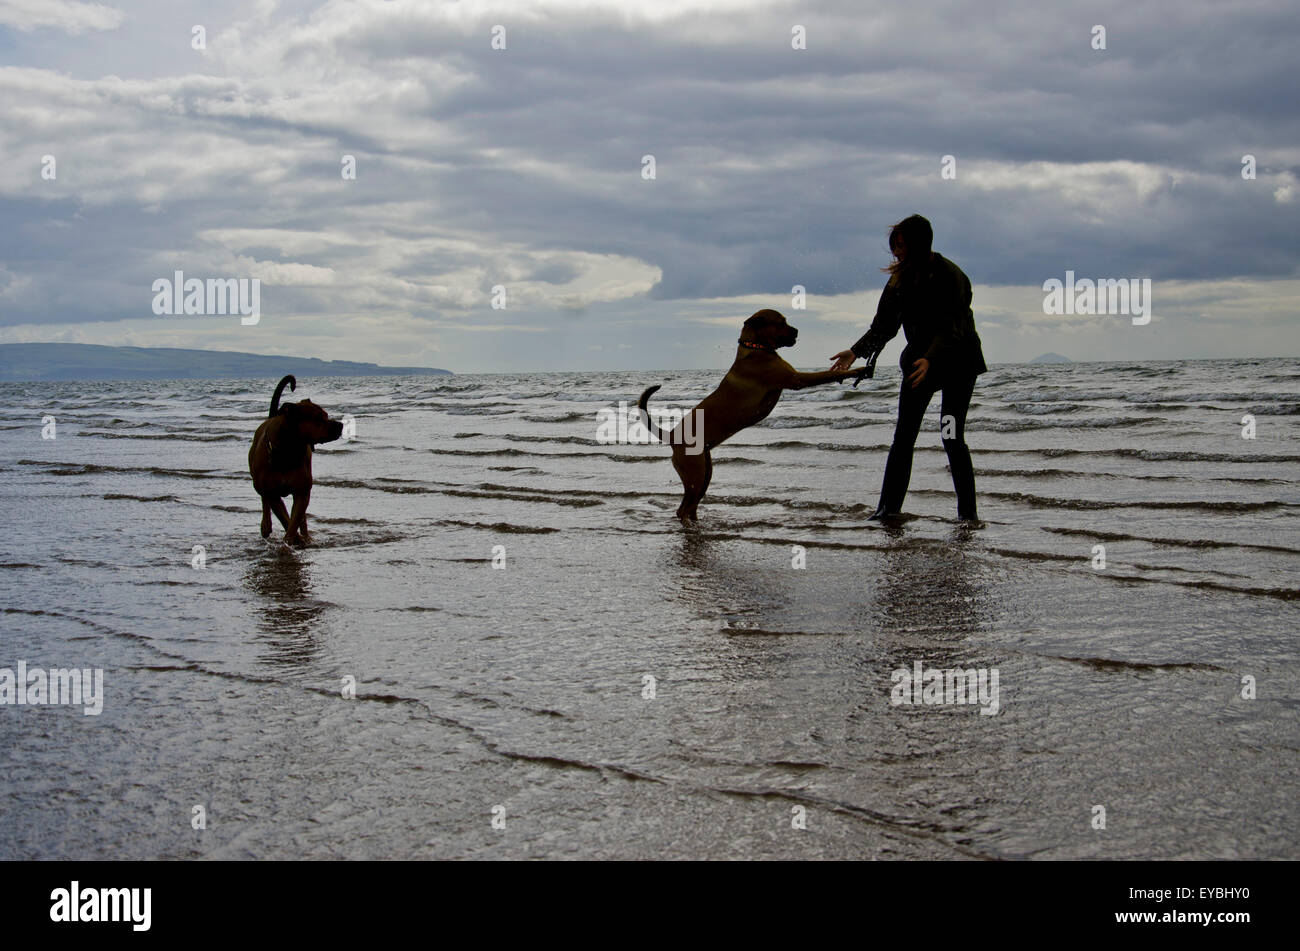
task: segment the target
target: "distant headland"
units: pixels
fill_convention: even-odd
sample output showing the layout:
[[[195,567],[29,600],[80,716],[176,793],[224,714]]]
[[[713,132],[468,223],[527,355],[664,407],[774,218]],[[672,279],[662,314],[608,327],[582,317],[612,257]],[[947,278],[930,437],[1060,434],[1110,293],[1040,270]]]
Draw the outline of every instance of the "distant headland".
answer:
[[[1029,362],[1037,364],[1049,363],[1054,364],[1069,363],[1073,362],[1068,357],[1054,352],[1048,352],[1035,358]]]
[[[413,367],[389,367],[361,362],[267,355],[227,351],[163,348],[119,347],[69,343],[0,343],[0,382],[80,380],[278,378],[286,374],[307,377],[430,375],[451,375],[451,371],[435,368]]]

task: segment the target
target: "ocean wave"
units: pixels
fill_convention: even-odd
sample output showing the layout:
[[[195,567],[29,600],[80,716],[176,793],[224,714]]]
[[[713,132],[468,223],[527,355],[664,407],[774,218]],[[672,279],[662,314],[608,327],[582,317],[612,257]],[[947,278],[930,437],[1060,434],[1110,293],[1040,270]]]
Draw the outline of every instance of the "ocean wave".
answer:
[[[602,445],[593,437],[569,435],[537,435],[518,433],[507,433],[497,437],[487,437],[491,438],[501,438],[511,442],[570,444],[594,447]]]
[[[1134,417],[1126,416],[1113,416],[1111,417],[1092,417],[1081,419],[1045,420],[1040,418],[1029,420],[1007,420],[983,418],[968,419],[966,427],[967,432],[989,431],[1000,432],[1020,432],[1038,430],[1065,429],[1105,429],[1137,426],[1167,422],[1163,417],[1147,416]]]
[[[1118,475],[1106,473],[1106,478],[1125,478],[1140,482],[1159,481],[1172,482],[1221,482],[1252,485],[1292,485],[1288,480],[1260,477],[1206,476],[1202,474],[1132,472]],[[1040,469],[1002,469],[977,466],[977,477],[1001,477],[1031,479],[1044,478],[1067,478],[1094,479],[1100,474],[1091,470],[1050,468]]]
[[[836,389],[828,387],[816,387],[797,391],[786,391],[782,399],[795,403],[829,403],[859,400],[869,394],[861,390],[845,389]]]
[[[555,527],[523,525],[503,522],[487,523],[479,523],[448,519],[437,521],[436,525],[443,526],[476,529],[490,532],[496,534],[548,534],[562,531]]]
[[[145,440],[155,440],[208,443],[223,442],[246,442],[251,440],[251,433],[202,434],[173,432],[163,433],[122,433],[107,431],[79,430],[77,436],[110,439]]]
[[[1030,651],[1029,652],[1045,658],[1079,664],[1101,671],[1124,671],[1145,672],[1171,670],[1183,670],[1207,672],[1219,672],[1225,670],[1217,665],[1195,662],[1146,662],[1126,660],[1115,658],[1089,657],[1073,657],[1061,655],[1046,654]]]
[[[1216,513],[1239,514],[1290,508],[1300,508],[1300,504],[1273,500],[1236,500],[1232,501],[1196,500],[1110,500],[1048,497],[1021,492],[982,491],[981,495],[1010,502],[1027,504],[1039,508],[1059,508],[1081,510],[1138,509],[1204,511]],[[942,490],[913,490],[914,493],[940,492]]]
[[[755,444],[751,443],[735,443],[731,445],[749,448],[759,448],[801,450],[811,449],[835,452],[871,452],[886,451],[890,448],[890,444],[854,445],[850,444],[819,442],[811,442],[796,440],[781,440],[768,443]]]
[[[1021,389],[1014,389],[1005,392],[998,388],[990,386],[985,390],[977,389],[977,394],[983,392],[987,395],[995,396],[1004,403],[1012,404],[1023,403],[1064,403],[1070,405],[1090,402],[1119,400],[1123,392],[1116,389],[1079,389],[1064,387]]]
[[[1233,392],[1217,392],[1203,391],[1194,393],[1167,392],[1155,394],[1135,393],[1125,393],[1121,398],[1126,402],[1140,405],[1156,402],[1172,400],[1188,403],[1207,403],[1218,404],[1229,403],[1242,405],[1243,409],[1261,399],[1259,393]]]
[[[1041,526],[1042,530],[1049,533],[1107,541],[1130,541],[1153,545],[1195,549],[1245,549],[1297,555],[1300,553],[1295,547],[1269,545],[1229,541],[1211,538],[1195,538],[1183,539],[1137,535],[1119,532],[1091,529],[1078,529],[1054,526]]]
[[[471,406],[467,406],[457,402],[445,402],[438,400],[427,400],[417,403],[413,402],[409,404],[415,408],[441,410],[449,412],[486,409],[501,409],[505,411],[510,411],[522,408],[518,401],[498,400],[478,403]]]
[[[1019,414],[1033,416],[1080,412],[1095,408],[1080,402],[1065,403],[1047,402],[1014,402],[1006,404],[1006,408]]]
[[[109,465],[92,463],[67,463],[22,459],[17,464],[44,468],[44,474],[59,476],[75,476],[99,474],[141,474],[201,480],[212,479],[232,479],[247,480],[249,475],[211,470],[201,470],[179,469],[151,466],[134,467]]]
[[[439,455],[476,458],[481,457],[501,457],[512,458],[517,457],[540,458],[592,458],[597,453],[563,452],[544,453],[512,448],[486,449],[464,449],[434,448],[426,451]]]
[[[603,489],[596,491],[548,487],[539,487],[535,488],[524,486],[507,485],[492,483],[478,483],[472,487],[487,492],[528,492],[536,494],[558,495],[600,499],[609,498],[635,498],[642,497],[644,493],[630,490],[624,491],[609,489]]]
[[[771,417],[757,424],[755,428],[782,429],[805,428],[825,425],[827,421],[822,419],[807,417],[784,416],[780,417]]]
[[[1155,462],[1177,461],[1200,462],[1255,463],[1300,462],[1300,455],[1260,453],[1213,453],[1200,451],[1176,450],[1137,449],[1125,447],[1102,449],[1046,448],[1028,450],[1050,457],[1080,455],[1103,456],[1111,455]],[[1023,450],[1004,450],[1009,451],[1027,451]]]
[[[516,491],[476,491],[464,489],[438,489],[438,494],[456,497],[509,500],[580,508],[598,506],[605,504],[599,499],[570,497],[551,492],[534,492],[528,493]]]
[[[414,483],[406,483],[400,480],[378,478],[366,480],[324,478],[317,476],[314,481],[315,486],[340,489],[353,489],[370,490],[394,494],[437,494],[440,490],[428,484]]]
[[[543,424],[556,424],[573,422],[590,421],[594,426],[597,422],[596,413],[568,412],[559,415],[551,416],[532,414],[527,414],[521,417],[524,421]]]

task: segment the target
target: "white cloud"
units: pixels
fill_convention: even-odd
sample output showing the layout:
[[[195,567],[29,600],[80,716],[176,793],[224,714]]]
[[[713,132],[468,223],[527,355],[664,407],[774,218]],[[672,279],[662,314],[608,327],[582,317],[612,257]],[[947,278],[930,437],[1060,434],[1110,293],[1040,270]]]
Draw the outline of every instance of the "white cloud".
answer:
[[[1288,204],[1295,200],[1296,192],[1296,180],[1293,173],[1286,171],[1277,176],[1282,182],[1273,192],[1275,201],[1280,204]]]
[[[99,3],[79,2],[75,0],[0,0],[0,24],[25,32],[43,28],[52,28],[75,35],[91,31],[104,31],[117,29],[124,20],[124,14],[118,9]]]
[[[299,263],[258,261],[242,256],[237,259],[237,271],[239,275],[257,279],[271,285],[280,286],[307,285],[329,285],[334,283],[335,273],[332,269]]]

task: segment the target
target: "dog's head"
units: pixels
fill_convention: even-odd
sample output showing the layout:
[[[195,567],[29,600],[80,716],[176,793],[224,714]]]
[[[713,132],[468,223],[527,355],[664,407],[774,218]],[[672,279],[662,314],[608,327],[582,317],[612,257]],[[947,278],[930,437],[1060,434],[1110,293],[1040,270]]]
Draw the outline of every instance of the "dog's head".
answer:
[[[740,339],[775,349],[794,345],[797,338],[798,330],[789,324],[783,314],[773,309],[764,309],[756,312],[745,321]]]
[[[332,420],[324,409],[307,398],[300,401],[283,404],[279,411],[303,441],[313,445],[332,441],[341,437],[343,430],[343,423],[339,420]]]

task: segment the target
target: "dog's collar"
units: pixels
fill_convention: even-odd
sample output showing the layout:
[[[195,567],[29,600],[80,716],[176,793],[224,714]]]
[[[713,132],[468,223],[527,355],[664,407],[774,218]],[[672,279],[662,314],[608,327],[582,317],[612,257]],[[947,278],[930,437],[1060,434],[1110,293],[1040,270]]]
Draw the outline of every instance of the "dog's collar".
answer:
[[[776,352],[775,348],[762,345],[742,339],[738,339],[738,343],[743,347],[756,350],[761,350],[775,353]]]

